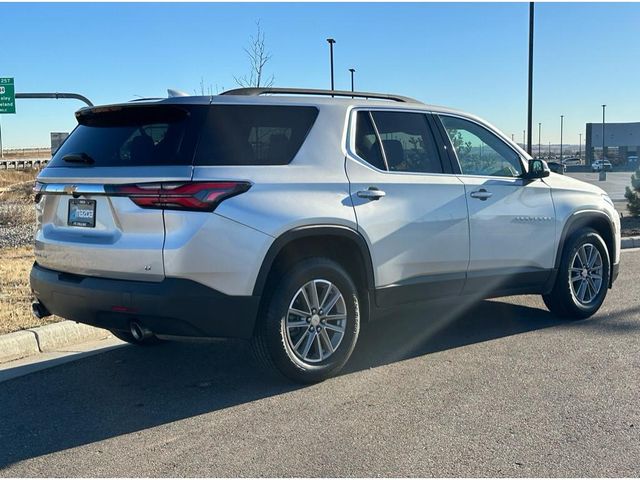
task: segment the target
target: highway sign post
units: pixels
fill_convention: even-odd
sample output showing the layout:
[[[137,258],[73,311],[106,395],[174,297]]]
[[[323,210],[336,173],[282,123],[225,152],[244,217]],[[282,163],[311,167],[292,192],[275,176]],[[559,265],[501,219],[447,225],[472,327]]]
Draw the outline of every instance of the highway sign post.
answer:
[[[15,99],[15,89],[14,78],[6,77],[0,77],[0,114],[16,114]],[[0,124],[0,158],[3,158],[2,133]]]

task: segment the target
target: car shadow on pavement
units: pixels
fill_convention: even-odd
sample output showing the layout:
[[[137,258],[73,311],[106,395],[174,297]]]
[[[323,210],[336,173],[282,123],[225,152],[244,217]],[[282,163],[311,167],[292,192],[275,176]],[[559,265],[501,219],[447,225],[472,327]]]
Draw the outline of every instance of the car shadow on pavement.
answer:
[[[158,426],[304,388],[258,366],[253,359],[247,341],[222,341],[214,343],[166,343],[153,347],[131,347],[121,348],[0,383],[0,469],[20,461]],[[366,325],[352,359],[345,370],[346,374],[426,354],[557,325],[561,322],[545,310],[493,300],[475,303],[467,309],[462,304],[436,306],[427,310],[405,309],[382,321]]]

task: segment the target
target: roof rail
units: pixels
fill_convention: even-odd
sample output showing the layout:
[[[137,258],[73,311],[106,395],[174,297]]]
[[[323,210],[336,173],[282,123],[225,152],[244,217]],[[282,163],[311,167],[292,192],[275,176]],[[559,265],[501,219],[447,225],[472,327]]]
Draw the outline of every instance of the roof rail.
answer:
[[[240,95],[255,96],[267,94],[281,94],[304,95],[315,95],[324,96],[375,99],[380,99],[406,103],[423,103],[415,99],[408,97],[392,94],[374,93],[368,92],[333,90],[294,88],[257,87],[252,87],[248,88],[241,88],[225,91],[219,95]]]

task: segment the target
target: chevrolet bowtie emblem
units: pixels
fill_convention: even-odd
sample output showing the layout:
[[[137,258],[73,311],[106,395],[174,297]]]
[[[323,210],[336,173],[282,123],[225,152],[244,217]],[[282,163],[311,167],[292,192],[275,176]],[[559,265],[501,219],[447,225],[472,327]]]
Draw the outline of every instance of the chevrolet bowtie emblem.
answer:
[[[77,185],[65,185],[63,189],[63,192],[67,194],[71,194],[75,193],[77,189]]]

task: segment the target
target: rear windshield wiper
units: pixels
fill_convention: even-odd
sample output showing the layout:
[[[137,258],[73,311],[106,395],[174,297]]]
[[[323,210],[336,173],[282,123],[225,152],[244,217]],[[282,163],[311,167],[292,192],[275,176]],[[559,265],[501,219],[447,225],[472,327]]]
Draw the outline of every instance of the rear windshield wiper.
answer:
[[[83,152],[84,153],[72,153],[64,155],[62,158],[63,161],[70,163],[95,164],[95,160],[87,154]]]

